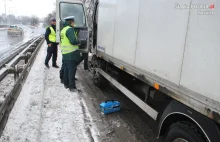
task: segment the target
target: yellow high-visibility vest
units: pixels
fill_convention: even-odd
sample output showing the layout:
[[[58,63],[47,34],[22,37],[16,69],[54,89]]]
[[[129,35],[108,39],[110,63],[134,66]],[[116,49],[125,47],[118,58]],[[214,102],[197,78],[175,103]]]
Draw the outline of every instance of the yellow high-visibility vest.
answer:
[[[51,32],[49,36],[49,41],[52,42],[56,42],[56,34],[53,28],[51,26],[50,28]]]
[[[62,54],[67,54],[72,52],[78,49],[80,48],[76,45],[72,45],[66,35],[67,30],[72,27],[68,26],[66,26],[66,27],[62,29],[61,34],[61,50]],[[75,38],[77,39],[76,33],[74,33]]]

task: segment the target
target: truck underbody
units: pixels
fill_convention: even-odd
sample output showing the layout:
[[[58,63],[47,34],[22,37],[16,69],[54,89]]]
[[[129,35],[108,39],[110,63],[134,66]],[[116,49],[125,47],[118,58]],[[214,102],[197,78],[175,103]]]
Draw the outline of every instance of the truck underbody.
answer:
[[[129,98],[135,103],[157,122],[158,122],[158,137],[166,137],[167,141],[169,138],[169,132],[174,130],[170,128],[179,129],[175,127],[183,127],[186,129],[193,129],[197,132],[191,132],[196,136],[198,136],[201,141],[208,141],[215,142],[219,141],[220,137],[219,129],[220,125],[215,121],[210,119],[211,114],[205,116],[190,105],[194,103],[198,104],[195,99],[191,98],[188,96],[184,97],[182,93],[172,92],[166,85],[161,83],[161,81],[157,80],[153,77],[149,78],[142,74],[138,74],[138,71],[133,68],[133,71],[131,68],[121,61],[114,60],[114,59],[98,51],[93,57],[91,62],[94,69],[94,81],[97,86],[101,87],[105,86],[107,81],[111,83]],[[159,88],[155,88],[155,83],[159,83]],[[203,108],[205,109],[208,107],[204,105]],[[198,103],[201,104],[201,102]]]

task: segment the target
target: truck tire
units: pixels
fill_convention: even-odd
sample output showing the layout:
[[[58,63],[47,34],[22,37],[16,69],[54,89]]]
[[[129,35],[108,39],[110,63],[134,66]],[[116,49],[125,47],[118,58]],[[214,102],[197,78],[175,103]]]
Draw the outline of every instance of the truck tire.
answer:
[[[98,73],[97,75],[93,77],[94,84],[99,87],[104,87],[105,86],[107,81],[106,80],[102,75]]]
[[[98,58],[94,56],[92,60],[93,75],[93,81],[96,86],[100,87],[104,87],[106,85],[107,81],[103,76],[96,71],[96,68],[100,68],[101,66],[101,61],[97,59]]]
[[[95,71],[97,70],[94,70],[93,75],[93,80],[95,85],[101,88],[105,86],[107,82],[107,80],[99,73]],[[100,66],[98,65],[97,67],[95,64],[96,68]]]
[[[201,135],[196,128],[196,127],[188,123],[189,124],[182,122],[178,122],[173,124],[169,127],[169,130],[166,135],[165,140],[165,142],[205,142]]]

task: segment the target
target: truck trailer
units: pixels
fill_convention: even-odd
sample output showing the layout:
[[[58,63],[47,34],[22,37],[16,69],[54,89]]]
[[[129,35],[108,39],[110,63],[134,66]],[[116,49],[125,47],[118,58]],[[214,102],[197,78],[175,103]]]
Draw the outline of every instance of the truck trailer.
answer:
[[[216,0],[129,0],[99,0],[94,3],[92,15],[92,23],[88,23],[86,12],[86,8],[84,2],[79,0],[57,0],[56,6],[57,30],[57,42],[60,42],[60,31],[62,28],[61,24],[65,16],[75,16],[76,27],[75,28],[83,44],[80,47],[80,51],[85,52],[93,51],[91,63],[94,69],[93,74],[94,83],[98,86],[106,86],[106,82],[110,82],[157,122],[158,126],[158,137],[168,142],[220,142],[220,38],[220,1]],[[92,24],[92,29],[87,25]]]

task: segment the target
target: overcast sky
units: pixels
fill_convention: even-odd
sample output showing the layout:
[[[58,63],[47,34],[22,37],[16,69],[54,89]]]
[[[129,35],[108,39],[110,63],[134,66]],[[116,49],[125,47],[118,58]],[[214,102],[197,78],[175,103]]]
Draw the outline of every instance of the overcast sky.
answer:
[[[55,9],[55,5],[56,0],[10,0],[6,0],[6,3],[7,15],[10,13],[8,12],[12,13],[17,16],[22,15],[28,16],[35,15],[41,18],[46,17],[46,15]],[[4,2],[5,0],[0,0],[0,15],[5,12]]]

